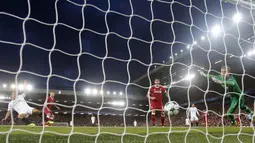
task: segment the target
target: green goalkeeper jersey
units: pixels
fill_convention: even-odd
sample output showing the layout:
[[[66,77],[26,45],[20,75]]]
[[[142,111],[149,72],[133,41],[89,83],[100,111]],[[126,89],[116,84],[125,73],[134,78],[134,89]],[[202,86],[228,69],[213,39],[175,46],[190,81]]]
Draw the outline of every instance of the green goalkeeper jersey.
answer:
[[[224,79],[220,76],[222,75],[218,75],[216,76],[210,75],[210,77],[213,77],[223,82],[224,83],[220,85],[224,88],[227,88],[227,92],[230,92],[230,97],[238,97],[240,96],[242,92],[235,78],[231,75],[226,79],[226,81],[224,81]]]

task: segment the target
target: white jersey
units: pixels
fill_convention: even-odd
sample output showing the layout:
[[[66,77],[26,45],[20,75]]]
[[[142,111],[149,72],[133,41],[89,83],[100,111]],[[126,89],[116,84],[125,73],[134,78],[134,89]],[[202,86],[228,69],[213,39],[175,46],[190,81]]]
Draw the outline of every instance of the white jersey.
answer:
[[[92,124],[96,123],[95,122],[95,117],[93,116],[92,115],[91,120]]]
[[[133,125],[134,123],[134,127],[137,127],[137,121],[134,121]]]
[[[26,96],[23,92],[23,94],[16,96],[16,99],[11,101],[10,103],[9,101],[8,107],[8,111],[11,111],[13,109],[19,114],[32,114],[32,112],[33,108],[28,105],[24,98]]]
[[[190,120],[191,122],[198,121],[198,119],[197,115],[199,115],[199,113],[196,107],[192,107],[189,109],[190,115]]]
[[[198,115],[199,115],[198,111],[196,107],[192,107],[189,109],[190,113],[191,118],[192,117],[196,117],[198,113]]]

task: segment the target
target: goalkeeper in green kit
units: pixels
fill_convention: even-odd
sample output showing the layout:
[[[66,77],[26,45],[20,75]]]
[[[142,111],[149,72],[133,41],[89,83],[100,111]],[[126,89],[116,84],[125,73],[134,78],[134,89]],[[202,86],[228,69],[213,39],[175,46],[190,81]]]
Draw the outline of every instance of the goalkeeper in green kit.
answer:
[[[242,93],[242,91],[239,86],[237,82],[234,77],[230,74],[229,74],[231,70],[230,67],[226,66],[222,66],[221,69],[220,75],[207,75],[201,71],[199,71],[202,76],[211,78],[213,82],[214,82],[221,85],[224,89],[225,87],[230,97],[231,103],[231,104],[227,112],[227,115],[231,121],[232,125],[236,125],[236,124],[233,113],[240,104],[240,109],[245,111],[252,115],[253,114],[251,110],[248,106],[244,105],[244,96]]]

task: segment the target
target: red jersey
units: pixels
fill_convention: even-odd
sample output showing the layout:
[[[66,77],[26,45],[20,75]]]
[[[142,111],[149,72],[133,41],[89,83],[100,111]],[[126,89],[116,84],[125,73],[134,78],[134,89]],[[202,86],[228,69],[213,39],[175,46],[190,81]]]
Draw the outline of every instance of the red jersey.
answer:
[[[162,103],[162,96],[165,92],[166,94],[166,89],[162,86],[161,85],[157,86],[155,86],[155,85],[151,87],[149,93],[150,93],[150,97],[155,97],[155,100],[150,100],[150,102],[155,102]]]
[[[54,98],[53,98],[49,96],[47,100],[47,103],[54,103]],[[47,104],[47,108],[51,110],[52,104]]]

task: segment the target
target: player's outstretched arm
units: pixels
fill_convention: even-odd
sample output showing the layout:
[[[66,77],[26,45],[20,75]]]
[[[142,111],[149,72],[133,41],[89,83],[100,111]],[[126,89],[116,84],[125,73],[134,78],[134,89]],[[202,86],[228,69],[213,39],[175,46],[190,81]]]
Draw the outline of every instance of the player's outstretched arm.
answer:
[[[200,115],[197,109],[197,115],[200,116]]]
[[[12,111],[13,107],[13,102],[9,102],[6,114],[4,118],[3,117],[2,121],[7,120]]]
[[[155,100],[157,98],[154,97],[149,96],[151,95],[150,92],[151,91],[149,91],[146,96],[147,98],[151,100]]]
[[[205,77],[209,77],[210,78],[215,77],[215,75],[205,74],[203,71],[199,70],[197,71],[199,72],[201,76]]]
[[[5,117],[0,121],[4,121],[7,120],[10,114],[10,111],[7,111]]]
[[[215,83],[220,84],[225,84],[227,86],[233,86],[237,83],[233,80],[226,80],[226,81],[216,77],[212,77],[212,79]]]
[[[206,74],[202,71],[200,70],[198,70],[201,76],[208,77],[212,79],[212,81],[218,84],[226,84],[228,86],[233,86],[237,83],[233,80],[227,80],[225,81],[220,78],[219,77],[219,76],[212,75]]]
[[[60,110],[60,106],[59,108],[58,106],[54,104],[55,108],[58,108],[56,109]]]

